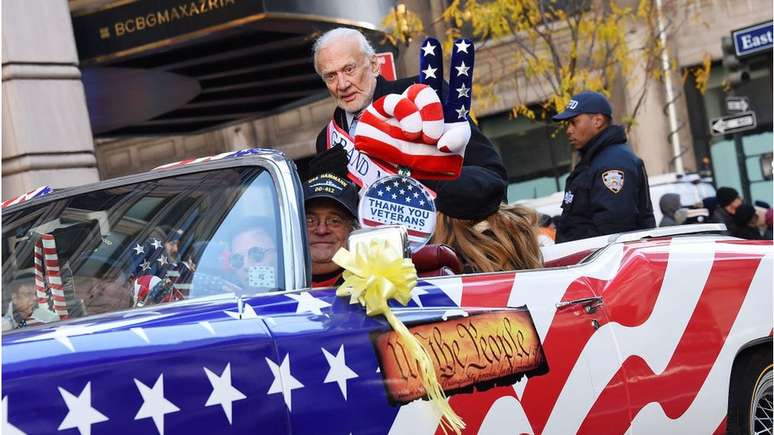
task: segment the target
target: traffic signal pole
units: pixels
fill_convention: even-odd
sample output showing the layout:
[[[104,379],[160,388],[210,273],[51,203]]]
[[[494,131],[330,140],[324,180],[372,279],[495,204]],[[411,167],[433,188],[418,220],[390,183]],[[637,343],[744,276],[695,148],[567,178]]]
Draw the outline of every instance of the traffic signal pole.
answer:
[[[736,56],[733,40],[728,36],[723,36],[721,42],[723,57],[722,62],[726,71],[726,78],[729,89],[726,93],[727,96],[734,96],[736,86],[749,80],[749,74]],[[752,203],[749,178],[747,170],[746,159],[743,146],[742,134],[739,132],[734,132],[733,138],[738,167],[743,198],[749,203]]]
[[[743,198],[745,201],[751,204],[752,202],[750,187],[750,182],[747,170],[746,159],[743,146],[742,134],[738,132],[733,134],[733,137],[739,171]],[[733,96],[733,91],[729,94]]]

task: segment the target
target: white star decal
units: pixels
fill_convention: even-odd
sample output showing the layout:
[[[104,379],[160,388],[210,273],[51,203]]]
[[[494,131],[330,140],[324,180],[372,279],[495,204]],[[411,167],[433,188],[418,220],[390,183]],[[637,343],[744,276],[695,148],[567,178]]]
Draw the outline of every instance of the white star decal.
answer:
[[[430,78],[437,78],[436,75],[437,68],[432,68],[432,66],[428,65],[426,69],[421,72],[425,74],[425,79]]]
[[[203,368],[213,389],[205,405],[206,406],[222,405],[221,406],[231,426],[232,423],[232,405],[234,401],[245,399],[246,397],[242,392],[232,386],[230,364],[228,362],[223,372],[220,377],[205,367]]]
[[[393,181],[393,186],[395,187],[399,187],[399,183],[400,182],[396,181],[394,183]]]
[[[400,189],[402,190],[399,190],[399,192],[401,195],[405,194],[405,190],[404,189]]]
[[[421,48],[423,52],[423,56],[434,55],[434,51],[436,47],[436,46],[431,44],[429,40],[428,40],[425,46]]]
[[[136,420],[148,418],[152,419],[160,435],[164,435],[164,415],[180,411],[178,407],[164,397],[163,374],[160,374],[152,388],[150,388],[135,378],[134,381],[142,397],[143,402],[134,419]]]
[[[137,245],[133,248],[131,249],[135,250],[136,254],[135,255],[145,254],[144,253],[144,247],[138,244],[135,244]]]
[[[468,71],[471,67],[466,66],[463,60],[460,65],[460,66],[453,68],[457,69],[457,74],[458,76],[463,75],[468,76]]]
[[[150,263],[148,260],[145,260],[140,266],[143,271],[149,270],[151,268]]]
[[[77,428],[81,435],[90,435],[91,431],[91,425],[109,420],[110,419],[91,406],[91,393],[90,382],[88,382],[82,391],[77,397],[61,387],[57,387],[69,411],[59,426],[58,430]]]
[[[420,200],[419,203],[420,205],[424,205],[425,203],[425,201],[424,200]]]
[[[396,194],[392,194],[392,199],[397,199],[397,195]]]
[[[298,380],[291,375],[290,368],[290,361],[289,354],[286,354],[280,366],[268,358],[265,358],[272,372],[274,379],[267,393],[268,395],[279,393],[281,392],[284,400],[290,412],[292,409],[292,398],[291,396],[292,390],[305,387]]]
[[[202,321],[198,322],[198,324],[208,331],[211,335],[216,335],[214,329],[210,323],[211,322],[205,321]]]
[[[164,266],[166,263],[167,265],[167,259],[163,254],[156,260],[161,264],[159,265]]]
[[[322,315],[321,308],[331,307],[331,304],[322,300],[316,298],[306,291],[299,294],[286,294],[286,296],[297,301],[298,303],[296,313],[312,312],[317,315]]]
[[[5,435],[27,435],[23,431],[12,425],[8,420],[8,397],[7,395],[2,398],[2,407],[1,414],[2,422],[0,425],[0,432]]]
[[[457,47],[458,52],[463,52],[468,53],[467,49],[469,48],[471,44],[468,44],[465,40],[461,40],[459,43],[455,43],[456,49]]]
[[[423,307],[420,297],[422,295],[428,294],[428,292],[422,288],[416,287],[414,287],[410,293],[411,297],[411,298],[419,307]]]
[[[323,383],[337,382],[340,390],[345,400],[347,400],[347,385],[346,380],[356,378],[359,376],[346,365],[345,356],[345,352],[342,343],[335,357],[323,348],[321,349],[328,363],[330,368]]]
[[[415,192],[414,191],[413,195],[416,199],[419,195],[419,193]]]
[[[32,337],[19,340],[19,342],[36,341],[49,339],[53,339],[61,343],[71,351],[74,351],[74,347],[70,339],[71,336],[78,336],[83,335],[130,326],[148,321],[164,318],[171,314],[160,314],[153,312],[153,315],[145,315],[149,313],[143,313],[141,317],[137,317],[125,320],[113,321],[97,324],[86,323],[86,324],[61,326],[42,334],[38,334]]]
[[[94,331],[90,328],[91,324],[85,324],[83,325],[71,325],[58,327],[50,333],[39,335],[35,338],[39,339],[46,338],[52,338],[67,347],[70,351],[74,352],[74,346],[68,337],[72,336],[90,334]]]
[[[380,190],[377,192],[379,196],[383,196],[383,193],[385,193],[381,190]]]
[[[252,306],[247,303],[243,305],[243,311],[241,317],[238,312],[234,311],[223,311],[228,315],[233,318],[237,320],[250,319],[255,319],[260,318],[255,312]]]
[[[136,328],[130,328],[130,331],[135,334],[142,339],[147,343],[150,343],[149,339],[143,328],[139,327],[134,327]]]
[[[155,249],[159,249],[162,247],[162,243],[158,240],[154,238],[154,240],[153,238],[151,244],[154,248]]]
[[[386,189],[385,190],[389,192],[390,190],[391,192],[391,188],[390,186],[386,186]]]
[[[460,109],[454,110],[456,111],[458,115],[458,119],[465,119],[465,116],[466,118],[468,112],[465,108],[463,104]]]
[[[456,90],[458,93],[458,98],[466,97],[470,97],[469,94],[470,88],[467,88],[464,83],[463,83],[461,87],[456,89]]]

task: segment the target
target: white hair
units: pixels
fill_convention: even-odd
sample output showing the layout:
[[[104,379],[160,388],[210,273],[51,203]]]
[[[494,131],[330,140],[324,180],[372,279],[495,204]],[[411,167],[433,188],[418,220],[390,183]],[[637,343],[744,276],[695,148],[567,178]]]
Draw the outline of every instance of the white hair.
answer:
[[[326,32],[319,37],[315,42],[312,49],[313,53],[313,59],[315,71],[320,74],[317,63],[317,58],[319,50],[327,46],[331,43],[343,39],[354,39],[359,43],[362,53],[369,58],[375,54],[375,51],[371,44],[361,32],[357,30],[349,28],[339,27]]]

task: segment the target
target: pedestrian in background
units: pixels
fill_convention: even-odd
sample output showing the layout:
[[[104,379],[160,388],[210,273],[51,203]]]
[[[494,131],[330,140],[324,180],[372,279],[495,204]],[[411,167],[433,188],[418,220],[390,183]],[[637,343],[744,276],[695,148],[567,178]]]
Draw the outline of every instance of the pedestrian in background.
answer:
[[[681,204],[680,195],[673,193],[666,193],[659,200],[659,205],[663,216],[659,224],[659,227],[681,225],[686,216],[685,212],[681,214],[682,219],[678,220],[676,212],[681,208]]]
[[[733,231],[730,232],[730,235],[736,237],[749,240],[762,240],[763,236],[759,230],[759,217],[754,207],[748,204],[742,204],[736,207],[733,219],[735,225]]]
[[[623,127],[612,124],[612,109],[607,99],[599,93],[585,91],[573,96],[564,111],[554,116],[552,120],[566,122],[566,131],[570,144],[580,153],[580,160],[567,179],[562,207],[563,211],[557,227],[557,243],[608,234],[656,227],[650,196],[648,180],[643,161],[636,156],[629,145]]]
[[[742,205],[742,200],[738,193],[734,188],[728,187],[719,187],[716,193],[717,205],[712,216],[712,221],[720,223],[725,223],[727,230],[727,234],[733,235],[733,233],[737,230],[735,221],[733,217],[736,212],[738,207]]]

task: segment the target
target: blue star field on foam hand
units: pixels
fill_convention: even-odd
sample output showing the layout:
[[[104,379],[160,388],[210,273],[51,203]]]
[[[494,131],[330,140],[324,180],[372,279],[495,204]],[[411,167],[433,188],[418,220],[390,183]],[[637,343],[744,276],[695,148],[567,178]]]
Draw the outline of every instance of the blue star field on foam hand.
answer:
[[[472,41],[468,39],[459,39],[454,42],[452,49],[448,95],[442,95],[443,71],[443,63],[442,46],[437,39],[428,37],[424,40],[420,48],[420,82],[432,87],[438,94],[444,107],[444,118],[446,123],[459,122],[468,119],[472,98],[472,81],[474,62],[474,47]]]

